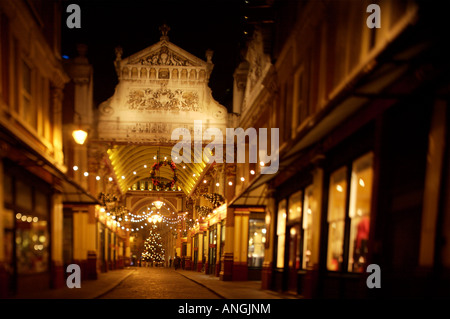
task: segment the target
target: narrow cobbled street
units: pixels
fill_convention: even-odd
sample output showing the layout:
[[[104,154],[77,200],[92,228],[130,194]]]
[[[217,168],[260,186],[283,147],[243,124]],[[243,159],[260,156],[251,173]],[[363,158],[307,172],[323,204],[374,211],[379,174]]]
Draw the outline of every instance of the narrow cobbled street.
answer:
[[[190,299],[220,299],[218,295],[204,287],[180,274],[172,268],[144,267],[134,269],[133,273],[124,280],[116,287],[101,297],[103,299],[184,299],[188,297]]]

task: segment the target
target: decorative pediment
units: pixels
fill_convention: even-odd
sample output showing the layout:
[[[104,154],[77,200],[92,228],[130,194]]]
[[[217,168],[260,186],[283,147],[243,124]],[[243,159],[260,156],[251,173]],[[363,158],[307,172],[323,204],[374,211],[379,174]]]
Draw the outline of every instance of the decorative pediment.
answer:
[[[128,64],[150,65],[155,66],[200,66],[198,62],[196,62],[191,59],[169,49],[167,45],[162,45],[159,50],[150,53],[143,56],[134,58],[129,60]]]
[[[171,139],[171,133],[177,128],[186,128],[191,130],[195,120],[201,120],[209,127],[216,127],[224,131],[227,126],[228,118],[227,109],[214,100],[208,85],[209,77],[213,67],[211,50],[206,51],[206,62],[168,41],[167,28],[163,28],[161,37],[159,42],[126,58],[122,59],[122,50],[117,47],[115,65],[119,81],[113,96],[99,105],[98,130],[99,140],[135,143],[160,144],[175,144]]]

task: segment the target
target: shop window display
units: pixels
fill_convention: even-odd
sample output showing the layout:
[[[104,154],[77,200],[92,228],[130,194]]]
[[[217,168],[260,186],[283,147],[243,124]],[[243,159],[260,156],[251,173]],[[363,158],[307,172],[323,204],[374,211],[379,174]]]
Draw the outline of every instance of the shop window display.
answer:
[[[368,249],[367,245],[369,233],[370,217],[370,211],[372,188],[373,171],[372,164],[374,156],[370,153],[355,161],[353,165],[351,181],[350,199],[349,216],[351,221],[350,226],[349,258],[348,271],[357,272],[363,272],[365,263],[367,257]]]
[[[48,264],[49,252],[49,236],[48,232],[47,221],[32,215],[23,215],[17,212],[16,216],[17,220],[16,225],[16,245],[17,267],[18,273],[21,274],[37,273],[47,271],[49,266]]]
[[[304,244],[303,255],[303,262],[302,266],[305,270],[311,267],[312,244],[313,236],[312,226],[314,215],[314,209],[312,205],[313,201],[313,189],[312,185],[305,189],[304,204],[304,213],[302,226],[304,231],[304,239],[303,246]]]
[[[301,248],[300,243],[301,236],[300,227],[300,222],[302,215],[302,191],[298,191],[289,197],[289,202],[288,219],[289,223],[295,222],[295,224],[290,224],[289,231],[290,240],[289,241],[289,259],[288,263],[290,269],[299,269],[300,267]]]
[[[338,271],[342,270],[345,223],[347,188],[347,178],[346,180],[347,171],[346,166],[332,173],[330,177],[328,215],[328,241],[327,264],[327,269],[333,271]]]
[[[257,268],[261,268],[264,260],[264,253],[266,238],[266,225],[264,219],[249,219],[249,231],[248,254],[248,267]]]

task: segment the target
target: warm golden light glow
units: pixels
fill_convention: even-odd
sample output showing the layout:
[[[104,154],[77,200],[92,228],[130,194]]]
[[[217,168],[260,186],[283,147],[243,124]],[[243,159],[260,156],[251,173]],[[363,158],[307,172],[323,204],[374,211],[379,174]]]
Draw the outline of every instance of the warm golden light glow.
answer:
[[[81,145],[84,144],[84,143],[86,139],[88,134],[87,132],[80,129],[73,131],[72,135],[76,143]]]
[[[154,206],[158,209],[159,209],[163,206],[163,202],[158,200],[158,201],[153,202]]]
[[[148,219],[148,222],[155,224],[158,222],[161,222],[162,221],[162,217],[159,215],[152,215],[154,216],[150,216]]]

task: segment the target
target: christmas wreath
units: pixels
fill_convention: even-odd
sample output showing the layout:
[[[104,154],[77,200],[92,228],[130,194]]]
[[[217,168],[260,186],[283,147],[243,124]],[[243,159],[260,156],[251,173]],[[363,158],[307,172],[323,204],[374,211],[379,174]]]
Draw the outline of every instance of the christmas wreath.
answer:
[[[162,189],[172,189],[174,186],[178,178],[177,179],[176,165],[173,161],[167,162],[169,161],[161,161],[153,164],[150,172],[150,176],[152,180],[152,184],[156,187],[158,187]],[[170,181],[165,183],[160,181],[161,180],[156,179],[156,171],[158,171],[163,165],[169,165],[170,167],[173,172],[173,179]]]

